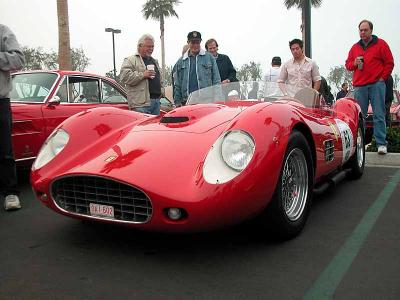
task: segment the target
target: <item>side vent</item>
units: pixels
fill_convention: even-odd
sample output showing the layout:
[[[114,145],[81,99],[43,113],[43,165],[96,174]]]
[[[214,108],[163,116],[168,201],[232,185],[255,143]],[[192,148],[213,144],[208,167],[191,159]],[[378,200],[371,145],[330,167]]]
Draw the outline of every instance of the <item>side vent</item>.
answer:
[[[325,160],[326,162],[330,162],[333,161],[334,157],[334,144],[333,140],[328,140],[324,141],[324,146]]]
[[[189,121],[189,118],[187,117],[165,117],[165,116],[161,118],[160,123],[181,123]]]

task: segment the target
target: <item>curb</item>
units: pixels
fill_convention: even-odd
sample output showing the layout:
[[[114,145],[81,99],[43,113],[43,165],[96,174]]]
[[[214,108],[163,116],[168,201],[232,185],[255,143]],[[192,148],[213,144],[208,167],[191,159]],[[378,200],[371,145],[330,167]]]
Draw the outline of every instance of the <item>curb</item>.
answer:
[[[400,153],[388,153],[385,155],[380,155],[376,152],[365,152],[366,158],[366,166],[379,166],[396,167],[400,167]]]

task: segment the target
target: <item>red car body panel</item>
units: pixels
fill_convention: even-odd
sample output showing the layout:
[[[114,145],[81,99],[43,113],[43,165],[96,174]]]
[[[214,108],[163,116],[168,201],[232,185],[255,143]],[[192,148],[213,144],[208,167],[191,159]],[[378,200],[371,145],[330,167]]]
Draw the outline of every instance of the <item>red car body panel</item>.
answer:
[[[70,140],[63,150],[47,164],[31,173],[32,186],[38,198],[47,206],[58,213],[81,219],[91,219],[103,222],[125,224],[139,229],[172,232],[181,232],[211,230],[240,222],[260,213],[269,204],[278,181],[289,137],[294,129],[301,130],[307,136],[314,159],[315,184],[344,163],[342,141],[337,121],[346,122],[353,134],[353,146],[356,143],[356,133],[360,112],[359,106],[351,99],[343,99],[330,108],[307,108],[292,99],[284,99],[273,103],[256,101],[232,101],[225,104],[200,104],[178,108],[162,116],[151,116],[110,108],[98,108],[77,114],[62,123],[59,127],[70,134]],[[59,179],[78,175],[91,176],[105,178],[132,186],[141,191],[151,199],[152,209],[152,216],[147,222],[140,224],[72,213],[65,210],[57,205],[52,197],[52,184]],[[255,152],[249,165],[237,176],[225,183],[219,184],[210,184],[204,179],[203,170],[204,163],[211,146],[224,132],[235,129],[247,131],[255,141]],[[173,221],[167,217],[165,210],[171,207],[183,208],[189,216],[178,221]],[[335,150],[332,161],[326,161],[324,143],[328,140],[333,141]],[[186,117],[186,121],[177,123],[163,122],[163,118]],[[356,150],[352,147],[351,154]]]
[[[13,130],[12,135],[15,158],[18,166],[30,166],[33,160],[36,156],[45,140],[58,125],[67,118],[79,112],[96,107],[103,106],[107,107],[112,106],[127,110],[128,106],[126,102],[126,94],[123,88],[116,82],[113,79],[102,76],[86,73],[71,71],[35,71],[31,72],[21,72],[15,73],[11,76],[16,76],[28,74],[57,74],[46,97],[40,102],[31,102],[29,99],[20,101],[11,97],[11,104],[13,123]],[[84,78],[94,80],[98,80],[102,85],[106,83],[116,89],[125,99],[125,103],[63,103],[51,104],[51,100],[56,94],[63,81],[73,77],[76,78]],[[102,92],[101,97],[104,97]]]

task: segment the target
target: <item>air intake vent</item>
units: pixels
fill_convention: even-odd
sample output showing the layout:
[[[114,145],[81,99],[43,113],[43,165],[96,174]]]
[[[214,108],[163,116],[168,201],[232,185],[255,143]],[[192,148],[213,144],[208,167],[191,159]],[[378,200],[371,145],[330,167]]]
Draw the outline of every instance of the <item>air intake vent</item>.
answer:
[[[160,123],[181,123],[189,121],[189,118],[187,117],[165,117],[165,116],[161,118]]]
[[[150,199],[141,191],[131,186],[105,178],[88,176],[72,176],[58,179],[52,185],[52,197],[59,207],[71,213],[81,215],[90,215],[90,203],[95,204],[113,206],[116,220],[126,221],[136,223],[145,223],[151,218],[152,212],[152,205]]]

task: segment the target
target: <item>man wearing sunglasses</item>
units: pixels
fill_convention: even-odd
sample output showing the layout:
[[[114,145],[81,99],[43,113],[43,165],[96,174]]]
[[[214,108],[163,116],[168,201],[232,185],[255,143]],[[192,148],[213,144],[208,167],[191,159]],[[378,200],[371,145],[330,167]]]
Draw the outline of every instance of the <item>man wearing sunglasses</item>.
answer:
[[[174,71],[173,77],[174,81],[174,94],[173,96],[176,106],[181,106],[186,104],[189,94],[199,89],[218,84],[221,82],[220,76],[215,58],[209,53],[202,49],[200,45],[202,40],[200,32],[196,31],[190,31],[187,37],[189,48],[177,62]]]

